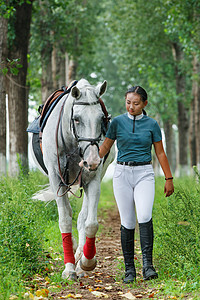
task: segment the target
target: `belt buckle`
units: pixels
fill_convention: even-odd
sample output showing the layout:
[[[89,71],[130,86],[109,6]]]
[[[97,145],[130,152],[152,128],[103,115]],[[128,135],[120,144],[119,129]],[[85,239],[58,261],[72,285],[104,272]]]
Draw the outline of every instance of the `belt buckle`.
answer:
[[[134,162],[130,161],[128,162],[128,166],[134,166]]]

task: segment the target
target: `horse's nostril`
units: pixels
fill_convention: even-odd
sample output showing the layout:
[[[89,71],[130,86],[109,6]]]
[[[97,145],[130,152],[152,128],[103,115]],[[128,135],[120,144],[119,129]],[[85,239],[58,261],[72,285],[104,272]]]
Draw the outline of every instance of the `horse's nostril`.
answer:
[[[83,164],[85,167],[88,167],[87,161],[84,161]]]

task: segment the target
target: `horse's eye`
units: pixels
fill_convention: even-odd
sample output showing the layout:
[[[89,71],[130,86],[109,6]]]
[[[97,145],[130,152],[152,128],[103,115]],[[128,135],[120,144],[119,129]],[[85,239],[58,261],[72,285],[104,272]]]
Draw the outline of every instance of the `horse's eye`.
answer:
[[[78,124],[80,123],[80,121],[78,117],[75,117],[73,118],[75,123]]]

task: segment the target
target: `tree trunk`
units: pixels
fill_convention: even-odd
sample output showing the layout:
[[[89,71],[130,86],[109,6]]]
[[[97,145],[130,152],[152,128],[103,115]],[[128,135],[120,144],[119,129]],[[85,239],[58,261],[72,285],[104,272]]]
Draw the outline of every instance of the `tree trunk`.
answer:
[[[54,90],[58,88],[57,75],[57,61],[56,48],[55,44],[53,45],[52,54],[51,60],[52,66],[52,76],[53,88]]]
[[[68,72],[68,76],[67,80],[68,86],[72,81],[76,80],[77,66],[77,64],[73,58],[69,60]]]
[[[183,59],[183,52],[179,44],[175,43],[172,44],[173,48],[172,48],[175,61],[176,65],[175,67],[176,85],[176,93],[178,97],[178,120],[179,142],[179,157],[177,175],[181,176],[182,175],[186,175],[189,173],[188,170],[188,138],[189,126],[188,113],[188,109],[186,109],[184,104],[185,98],[185,75],[181,69],[180,64]]]
[[[63,54],[57,58],[57,66],[58,82],[58,87],[67,86],[66,78],[65,59],[65,54]]]
[[[1,64],[0,71],[0,120],[0,176],[2,175],[6,175],[6,81],[5,76],[1,70],[1,69],[5,68],[6,64],[7,52],[7,33],[8,19],[4,18],[5,17],[0,17],[0,60]]]
[[[54,90],[53,86],[52,71],[52,47],[50,43],[47,44],[49,45],[44,48],[43,49],[41,53],[42,69],[42,83],[41,81],[42,89],[42,102],[44,103],[49,96],[53,91]]]
[[[66,76],[65,67],[65,53],[63,54],[61,53],[61,49],[58,51],[58,49],[57,49],[54,44],[52,54],[52,74],[53,86],[54,90],[63,87],[61,86],[66,86],[66,79],[65,74]],[[59,52],[59,56],[58,53],[58,52]]]
[[[10,152],[9,159],[9,174],[13,176],[17,175],[19,173],[20,167],[18,163],[18,159],[20,159],[22,168],[28,170],[28,136],[26,130],[28,123],[28,89],[26,85],[27,67],[27,63],[28,45],[30,34],[30,29],[32,6],[32,1],[30,1],[29,4],[25,2],[21,5],[15,5],[16,12],[14,25],[15,33],[15,38],[12,45],[9,54],[10,60],[18,58],[21,60],[19,62],[22,66],[17,75],[15,76],[9,73],[8,88],[8,97],[9,119],[9,148]]]
[[[194,120],[195,134],[196,154],[196,164],[199,171],[200,169],[200,86],[199,84],[200,80],[199,76],[200,68],[200,64],[198,59],[196,55],[194,55],[193,62],[193,81],[192,90],[194,102]]]
[[[171,169],[173,173],[175,172],[176,168],[176,148],[175,137],[174,132],[172,126],[173,125],[170,120],[166,120],[168,121],[164,122],[165,142],[166,140],[166,152],[170,166]]]
[[[196,143],[195,126],[195,107],[194,98],[191,103],[190,114],[190,118],[189,135],[189,139],[190,157],[190,164],[191,168],[197,164],[196,155]]]

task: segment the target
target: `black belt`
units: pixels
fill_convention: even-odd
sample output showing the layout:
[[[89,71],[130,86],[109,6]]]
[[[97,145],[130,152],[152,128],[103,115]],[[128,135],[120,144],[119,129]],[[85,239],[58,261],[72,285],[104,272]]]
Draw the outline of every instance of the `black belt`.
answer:
[[[131,166],[138,166],[147,165],[151,164],[151,161],[147,162],[136,162],[132,161],[126,162],[117,161],[117,164]]]

